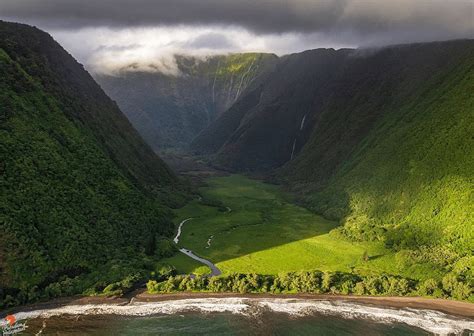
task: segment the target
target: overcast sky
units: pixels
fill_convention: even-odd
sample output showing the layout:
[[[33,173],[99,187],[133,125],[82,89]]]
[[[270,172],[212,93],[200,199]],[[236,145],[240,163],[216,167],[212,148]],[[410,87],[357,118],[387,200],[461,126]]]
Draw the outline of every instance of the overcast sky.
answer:
[[[172,54],[179,53],[198,55],[232,52],[259,51],[283,54],[321,47],[351,47],[384,45],[396,43],[441,40],[460,38],[474,38],[474,0],[268,0],[42,0],[0,0],[0,19],[32,24],[49,32],[81,62],[94,71],[112,71],[132,63],[145,70],[154,68],[157,64],[164,71],[175,72]]]

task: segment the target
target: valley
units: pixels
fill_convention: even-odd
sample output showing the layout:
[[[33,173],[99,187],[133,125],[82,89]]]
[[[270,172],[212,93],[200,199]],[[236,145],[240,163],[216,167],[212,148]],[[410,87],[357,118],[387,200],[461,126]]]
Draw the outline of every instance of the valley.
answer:
[[[183,220],[188,219],[181,228],[178,246],[187,248],[204,258],[210,260],[225,274],[238,273],[277,274],[287,272],[319,270],[350,272],[363,275],[391,274],[421,280],[432,278],[441,280],[443,271],[430,263],[417,264],[401,253],[396,253],[386,248],[382,242],[354,242],[345,238],[340,232],[338,223],[323,218],[294,203],[293,195],[282,190],[281,186],[272,185],[240,175],[231,175],[223,177],[213,177],[206,180],[208,186],[200,188],[201,199],[195,199],[184,207],[176,210],[176,224],[181,224]],[[181,253],[170,258],[164,259],[161,263],[173,265],[180,274],[208,274],[209,270]],[[228,211],[226,207],[233,209]]]
[[[474,4],[473,0],[389,1],[329,0],[202,1],[0,0],[0,335],[247,335],[251,336],[320,335],[474,335]]]
[[[0,183],[2,187],[0,229],[0,308],[10,311],[21,305],[78,295],[95,301],[123,298],[152,298],[173,294],[273,295],[382,296],[400,296],[462,301],[461,310],[474,301],[474,137],[474,40],[464,40],[398,45],[372,49],[317,49],[279,56],[268,53],[241,53],[200,57],[174,55],[178,73],[147,72],[126,66],[113,75],[91,74],[48,34],[34,27],[0,21]]]

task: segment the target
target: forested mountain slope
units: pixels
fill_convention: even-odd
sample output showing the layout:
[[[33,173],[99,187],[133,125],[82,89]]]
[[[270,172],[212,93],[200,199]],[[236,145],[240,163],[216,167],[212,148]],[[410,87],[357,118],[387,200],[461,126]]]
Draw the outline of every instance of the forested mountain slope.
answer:
[[[330,105],[313,129],[311,136],[299,155],[280,170],[280,176],[286,179],[292,186],[308,195],[308,202],[316,211],[333,218],[342,219],[345,233],[356,239],[385,239],[387,244],[398,249],[440,245],[444,247],[443,253],[471,255],[474,248],[474,105],[474,43],[465,41],[413,46],[420,61],[415,63],[413,55],[400,71],[388,73],[399,83],[378,80],[370,86],[371,94],[360,81],[347,83],[346,90],[338,91],[337,104]],[[396,49],[385,52],[397,53]]]
[[[287,56],[255,89],[243,96],[194,141],[193,146],[198,153],[213,153],[211,159],[217,165],[233,171],[257,171],[271,174],[302,196],[308,206],[328,218],[340,220],[345,235],[356,240],[382,240],[389,247],[410,255],[412,262],[432,262],[472,281],[474,238],[474,40],[451,41],[393,46],[370,50],[318,50]]]
[[[175,59],[177,67],[176,74],[163,73],[158,68],[156,72],[146,72],[135,69],[131,66],[111,75],[98,74],[94,76],[105,90],[118,104],[136,128],[144,138],[155,150],[166,149],[186,148],[194,138],[242,95],[258,76],[271,70],[278,58],[272,54],[248,53],[246,54],[233,54],[200,58],[176,55]]]
[[[2,190],[0,202],[0,306],[34,300],[38,298],[79,293],[99,282],[103,284],[120,280],[131,272],[140,273],[144,265],[133,262],[161,236],[171,235],[173,228],[169,206],[177,206],[184,199],[181,182],[144,142],[115,104],[111,101],[83,68],[47,34],[37,29],[24,25],[0,22],[0,182]]]

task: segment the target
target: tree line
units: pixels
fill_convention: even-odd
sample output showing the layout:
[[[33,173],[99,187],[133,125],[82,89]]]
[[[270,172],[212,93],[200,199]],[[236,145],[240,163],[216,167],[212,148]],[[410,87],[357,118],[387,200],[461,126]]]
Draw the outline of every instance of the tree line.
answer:
[[[339,272],[305,271],[300,271],[273,275],[269,275],[232,273],[215,277],[184,275],[171,275],[164,281],[154,280],[148,281],[147,288],[149,293],[169,293],[186,291],[199,292],[265,293],[277,294],[284,293],[300,293],[358,295],[426,296],[441,298],[450,298],[474,302],[472,287],[454,274],[448,274],[440,281],[429,279],[425,281],[420,281],[389,275],[362,276],[351,273]]]

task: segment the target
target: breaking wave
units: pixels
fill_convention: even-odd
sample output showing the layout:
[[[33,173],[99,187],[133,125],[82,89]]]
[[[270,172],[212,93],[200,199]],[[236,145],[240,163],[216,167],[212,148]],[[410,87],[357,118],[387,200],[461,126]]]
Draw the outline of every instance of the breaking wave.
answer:
[[[15,317],[19,320],[38,318],[46,318],[63,315],[108,315],[106,314],[133,316],[143,316],[163,314],[172,314],[196,311],[206,313],[215,313],[224,312],[249,316],[257,316],[266,311],[288,314],[295,317],[319,314],[337,316],[348,319],[365,319],[382,323],[404,323],[413,327],[417,327],[438,335],[460,334],[466,330],[474,330],[474,321],[455,317],[437,311],[407,308],[401,309],[378,307],[340,301],[297,299],[221,298],[198,298],[194,299],[184,299],[155,302],[134,302],[126,305],[104,304],[70,305],[56,308],[16,313]]]

